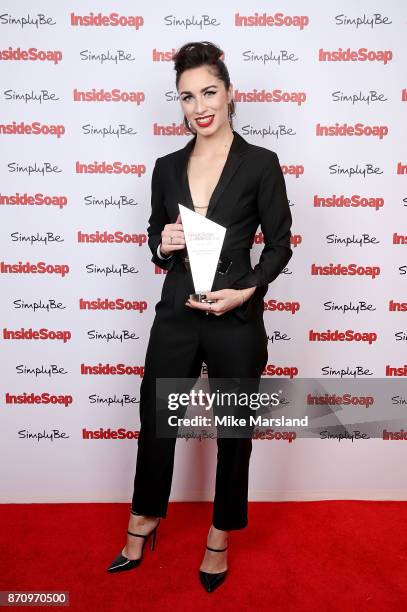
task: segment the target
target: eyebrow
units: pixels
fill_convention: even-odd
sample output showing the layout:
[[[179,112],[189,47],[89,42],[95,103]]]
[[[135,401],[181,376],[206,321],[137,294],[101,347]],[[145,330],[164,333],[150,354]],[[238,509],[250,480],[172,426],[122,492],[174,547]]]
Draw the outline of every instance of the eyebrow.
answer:
[[[201,92],[203,92],[212,87],[217,87],[217,85],[215,83],[214,85],[210,85],[205,87],[201,89]],[[193,92],[187,91],[181,91],[179,95],[187,94],[191,94]]]

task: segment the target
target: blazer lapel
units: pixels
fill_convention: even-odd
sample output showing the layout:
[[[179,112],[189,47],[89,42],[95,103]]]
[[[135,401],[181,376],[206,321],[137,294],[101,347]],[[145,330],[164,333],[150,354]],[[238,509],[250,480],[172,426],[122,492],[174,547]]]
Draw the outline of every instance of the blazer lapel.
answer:
[[[196,141],[196,134],[185,146],[185,147],[179,150],[176,159],[176,174],[180,192],[180,197],[179,202],[194,211],[192,199],[189,187],[187,171],[187,167],[189,156],[192,151]]]
[[[233,131],[234,137],[224,166],[217,184],[210,198],[206,218],[212,217],[216,207],[225,189],[236,172],[249,148],[249,143],[242,137],[237,132]],[[194,209],[188,181],[187,168],[189,156],[192,151],[196,141],[196,134],[179,153],[177,160],[177,173],[180,186],[180,190],[182,198],[181,203],[187,206],[192,210]]]
[[[242,162],[245,154],[249,148],[249,144],[236,132],[234,130],[234,137],[224,166],[218,182],[211,196],[208,207],[206,217],[212,217],[217,206],[224,191]]]

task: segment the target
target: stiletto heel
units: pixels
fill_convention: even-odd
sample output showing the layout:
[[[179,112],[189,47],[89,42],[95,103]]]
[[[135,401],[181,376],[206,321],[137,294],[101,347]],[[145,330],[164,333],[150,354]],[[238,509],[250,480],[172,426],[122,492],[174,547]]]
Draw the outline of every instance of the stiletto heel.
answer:
[[[201,583],[207,592],[212,592],[225,580],[228,570],[218,573],[210,573],[199,570],[199,574]],[[207,549],[216,552],[224,552],[228,547],[221,549],[216,549],[206,546]]]
[[[152,532],[152,537],[151,548],[152,552],[155,548],[156,536],[156,533],[157,535],[156,529]]]
[[[156,526],[147,534],[139,534],[127,531],[128,534],[136,537],[140,537],[144,539],[141,552],[141,556],[136,559],[129,559],[120,552],[107,569],[107,572],[113,573],[114,572],[119,572],[134,569],[141,563],[143,556],[144,547],[146,543],[150,536],[152,536],[151,546],[151,550],[154,550],[156,541],[157,533],[157,529],[160,522],[160,518],[159,518]],[[139,514],[136,513],[132,511],[132,514]]]

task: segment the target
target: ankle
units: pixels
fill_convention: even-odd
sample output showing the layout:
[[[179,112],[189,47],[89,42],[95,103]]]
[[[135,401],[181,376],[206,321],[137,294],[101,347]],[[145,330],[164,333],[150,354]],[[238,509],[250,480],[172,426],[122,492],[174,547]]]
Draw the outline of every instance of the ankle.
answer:
[[[207,538],[207,543],[211,542],[212,545],[217,544],[217,545],[221,544],[225,546],[227,545],[229,537],[229,533],[230,532],[218,529],[212,524],[209,530]]]
[[[221,535],[226,537],[229,535],[229,531],[216,528],[212,523],[210,527],[210,532],[211,532],[217,535]]]
[[[132,512],[130,515],[130,519],[135,523],[139,525],[150,524],[154,523],[159,521],[159,517],[156,517],[147,515],[143,515],[139,514],[135,515]]]

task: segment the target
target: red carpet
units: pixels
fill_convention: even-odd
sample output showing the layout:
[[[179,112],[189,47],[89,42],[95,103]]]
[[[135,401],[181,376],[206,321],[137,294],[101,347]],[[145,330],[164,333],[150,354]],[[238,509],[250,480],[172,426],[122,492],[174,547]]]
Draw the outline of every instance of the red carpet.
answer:
[[[126,573],[111,575],[104,570],[124,545],[130,504],[0,504],[1,536],[0,590],[61,590],[70,592],[70,610],[89,610],[122,612],[144,610],[174,611],[227,610],[319,611],[383,611],[407,609],[407,502],[322,501],[318,502],[250,502],[248,528],[230,533],[229,574],[224,584],[214,593],[207,594],[199,583],[197,573],[202,558],[211,516],[211,503],[171,503],[167,519],[162,520],[158,530],[156,549],[152,552],[146,545],[141,566]]]

